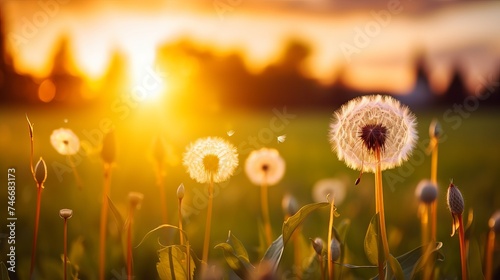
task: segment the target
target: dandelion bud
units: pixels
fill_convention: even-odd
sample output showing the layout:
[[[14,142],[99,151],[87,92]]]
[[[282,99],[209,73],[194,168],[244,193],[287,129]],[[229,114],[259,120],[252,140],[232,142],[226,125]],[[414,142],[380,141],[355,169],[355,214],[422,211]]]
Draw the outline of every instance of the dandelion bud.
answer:
[[[299,209],[299,205],[295,197],[289,194],[287,194],[283,197],[282,202],[282,207],[285,214],[285,215],[292,216],[296,213],[297,213]]]
[[[116,146],[114,133],[115,132],[111,131],[107,133],[106,133],[103,139],[103,144],[101,152],[101,156],[104,162],[108,164],[112,164],[115,160],[116,154]]]
[[[145,196],[141,193],[137,192],[130,192],[128,195],[128,197],[129,203],[132,209],[140,209],[141,204],[144,197]]]
[[[415,193],[417,197],[420,201],[424,203],[429,204],[435,201],[438,193],[437,186],[430,181],[426,180],[422,180],[417,186]]]
[[[177,190],[177,197],[180,201],[181,200],[184,198],[185,193],[185,189],[183,184],[181,183]]]
[[[36,181],[39,186],[43,186],[43,184],[45,181],[47,177],[47,168],[45,162],[41,156],[35,167],[35,177]]]
[[[340,257],[341,250],[339,241],[335,238],[332,238],[331,243],[330,241],[331,257],[331,261],[337,261]]]
[[[500,233],[500,210],[497,210],[492,216],[489,220],[489,226],[491,230],[497,234]]]
[[[323,248],[324,244],[324,241],[320,238],[318,237],[313,240],[311,238],[312,245],[316,253],[320,256],[322,255]]]
[[[73,210],[71,209],[61,209],[59,212],[59,214],[61,218],[66,220],[67,219],[71,218],[73,214]]]
[[[433,119],[429,127],[429,134],[431,138],[439,138],[443,133],[442,127],[438,120],[437,119]]]
[[[447,201],[448,207],[451,213],[455,215],[459,215],[463,213],[464,209],[464,200],[462,195],[459,189],[452,183],[450,183],[447,193]]]

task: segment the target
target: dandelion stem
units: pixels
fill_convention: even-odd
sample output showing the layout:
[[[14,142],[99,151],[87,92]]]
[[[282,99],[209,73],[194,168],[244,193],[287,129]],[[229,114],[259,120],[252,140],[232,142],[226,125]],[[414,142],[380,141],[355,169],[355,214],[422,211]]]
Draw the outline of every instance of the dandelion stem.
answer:
[[[437,179],[438,157],[438,144],[437,140],[434,136],[431,141],[433,142],[433,145],[431,161],[431,181],[436,187],[437,185]],[[431,237],[430,239],[432,243],[435,243],[436,239],[437,225],[437,200],[435,200],[431,205]]]
[[[382,176],[381,165],[381,148],[376,146],[375,152],[377,161],[375,177],[375,181],[376,211],[379,215],[379,224],[380,238],[382,242],[383,251],[384,251],[385,262],[389,257],[389,248],[387,240],[387,236],[385,224],[385,216],[383,194]],[[383,269],[384,263],[378,263],[379,271],[379,278],[383,278],[383,274],[380,274]]]
[[[491,229],[488,234],[486,250],[485,271],[485,279],[488,280],[493,280],[492,273],[493,254],[495,242],[495,230]]]
[[[179,233],[180,239],[180,245],[184,245],[184,235],[182,232],[183,228],[182,213],[181,208],[182,210],[182,199],[178,199],[178,224],[180,231],[180,235]]]
[[[327,263],[329,279],[332,280],[334,271],[333,270],[333,263],[330,244],[333,237],[333,220],[335,208],[334,204],[334,200],[331,196],[330,211],[329,223],[328,232],[328,236],[327,247],[328,245],[327,252]]]
[[[262,182],[261,189],[261,205],[262,213],[264,224],[266,238],[267,246],[270,246],[272,243],[272,231],[270,221],[268,202],[268,192],[267,187],[264,182],[263,184]]]
[[[106,245],[106,232],[107,224],[108,202],[108,198],[111,181],[111,165],[108,163],[104,163],[104,186],[102,200],[102,205],[100,223],[100,237],[99,260],[99,280],[105,280],[105,267]]]
[[[67,278],[67,220],[68,219],[64,218],[64,225],[63,242],[64,242],[63,247],[63,252],[64,258],[63,262],[64,262],[63,266],[64,280],[68,279]]]
[[[132,228],[134,211],[134,207],[131,207],[130,210],[128,227],[127,228],[127,278],[128,280],[132,280],[133,278],[132,264],[133,260],[132,251]]]
[[[67,156],[68,162],[69,162],[75,177],[76,182],[79,189],[82,190],[83,186],[82,180],[81,179],[78,173],[75,165],[70,155]]]
[[[466,256],[467,258],[466,251],[466,246],[465,241],[464,230],[462,214],[458,214],[457,217],[459,221],[459,230],[460,248],[461,266],[462,276],[462,280],[467,280],[468,278],[467,269],[467,265]]]
[[[30,280],[31,278],[32,280],[35,263],[36,251],[37,243],[37,239],[39,224],[40,210],[41,198],[42,190],[43,188],[41,184],[38,184],[37,189],[37,200],[36,209],[35,224],[33,240],[32,249],[31,259],[30,272]]]
[[[187,264],[187,270],[188,280],[191,280],[190,261],[191,260],[190,253],[190,245],[188,240],[186,243]]]
[[[205,229],[204,241],[202,257],[202,263],[205,272],[208,265],[208,254],[210,239],[211,221],[212,217],[213,199],[213,174],[211,174],[210,179],[208,193],[208,198],[209,198],[208,202],[207,217]]]
[[[324,268],[323,259],[321,255],[318,255],[318,261],[320,265],[321,277],[322,280],[325,280],[325,275]]]

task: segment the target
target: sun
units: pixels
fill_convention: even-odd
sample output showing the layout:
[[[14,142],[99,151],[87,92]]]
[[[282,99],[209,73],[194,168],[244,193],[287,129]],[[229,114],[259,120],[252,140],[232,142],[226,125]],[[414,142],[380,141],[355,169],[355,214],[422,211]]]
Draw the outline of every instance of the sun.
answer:
[[[157,67],[152,64],[148,65],[142,65],[135,67],[131,70],[132,74],[132,87],[130,93],[135,100],[139,100],[141,102],[158,101],[164,97],[169,90],[167,75],[163,72]]]

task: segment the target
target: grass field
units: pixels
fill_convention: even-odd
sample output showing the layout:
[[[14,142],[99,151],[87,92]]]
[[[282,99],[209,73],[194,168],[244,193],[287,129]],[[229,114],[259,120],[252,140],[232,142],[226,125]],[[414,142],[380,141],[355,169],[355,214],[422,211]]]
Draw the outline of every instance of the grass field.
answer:
[[[368,224],[374,212],[373,174],[364,174],[361,184],[353,186],[359,172],[347,168],[332,151],[327,137],[332,111],[310,112],[281,108],[257,112],[242,111],[192,115],[188,117],[173,116],[154,107],[138,107],[126,115],[97,109],[91,111],[56,109],[2,107],[0,111],[0,171],[5,179],[8,168],[16,168],[16,259],[19,279],[28,279],[36,199],[36,188],[30,173],[28,128],[25,117],[26,112],[34,124],[35,142],[35,159],[43,155],[48,167],[48,176],[43,193],[37,257],[39,270],[44,279],[61,279],[61,265],[63,223],[57,212],[62,208],[72,208],[75,214],[69,221],[69,237],[70,243],[82,238],[84,254],[79,262],[81,279],[97,279],[97,259],[100,203],[103,180],[103,166],[99,154],[99,147],[103,131],[113,126],[116,132],[118,148],[116,165],[113,169],[110,199],[125,213],[128,191],[138,191],[144,194],[143,207],[137,212],[134,233],[135,245],[150,230],[161,224],[159,190],[155,183],[155,171],[152,159],[152,144],[156,136],[161,135],[169,147],[169,165],[165,168],[169,223],[177,224],[177,208],[176,189],[182,182],[186,188],[185,210],[187,231],[195,251],[201,257],[201,252],[206,211],[205,202],[206,187],[191,180],[182,165],[182,154],[189,143],[202,136],[219,136],[225,138],[238,147],[241,166],[251,150],[264,146],[273,147],[279,150],[287,165],[285,177],[278,185],[269,189],[271,218],[275,238],[279,235],[283,219],[281,200],[285,193],[292,193],[302,205],[312,202],[311,189],[317,180],[328,177],[342,178],[348,183],[346,200],[337,208],[340,215],[335,224],[344,219],[351,219],[352,223],[347,238],[349,261],[359,265],[368,263],[363,251],[363,241]],[[391,252],[395,257],[420,245],[420,227],[414,190],[419,181],[430,176],[430,159],[425,152],[429,124],[434,117],[442,123],[445,134],[439,148],[438,240],[444,243],[442,251],[447,258],[440,266],[443,275],[452,280],[460,274],[457,236],[450,237],[452,219],[446,207],[445,197],[450,178],[460,188],[465,199],[465,211],[474,210],[474,226],[471,233],[482,258],[489,216],[500,207],[499,173],[500,161],[500,113],[494,109],[480,108],[466,116],[451,112],[446,107],[441,110],[416,112],[418,123],[419,141],[412,157],[404,166],[384,172],[385,204]],[[215,196],[211,247],[226,240],[229,229],[244,243],[253,262],[258,262],[258,220],[260,216],[259,189],[250,183],[240,167],[228,182],[220,184]],[[60,168],[67,160],[52,148],[49,139],[53,130],[61,127],[71,128],[82,140],[82,150],[74,160],[84,186],[82,190],[78,190],[73,173]],[[176,236],[174,232],[160,231],[134,250],[136,279],[156,279],[157,241],[168,243]],[[125,268],[118,233],[110,217],[107,267],[108,279],[119,279]],[[326,239],[328,210],[320,210],[304,222],[303,233],[306,238],[320,236]],[[6,221],[6,189],[0,196],[0,221]],[[291,268],[292,251],[288,248],[281,266],[283,270]],[[350,273],[353,278],[376,274],[376,270],[367,269]],[[221,251],[211,249],[210,258],[224,266]],[[2,261],[9,250],[4,238],[0,246]],[[283,144],[277,141],[279,135],[287,135]],[[234,135],[228,136],[228,130],[234,130]],[[497,268],[499,263],[497,253],[495,263]],[[7,233],[4,226],[0,232]]]

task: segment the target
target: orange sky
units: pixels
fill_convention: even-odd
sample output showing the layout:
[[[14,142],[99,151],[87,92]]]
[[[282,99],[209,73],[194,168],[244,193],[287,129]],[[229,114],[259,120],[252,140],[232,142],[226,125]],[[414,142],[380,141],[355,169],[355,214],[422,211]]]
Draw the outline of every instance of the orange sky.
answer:
[[[325,6],[326,1],[318,0],[305,3],[300,0],[275,0],[279,4],[263,6],[261,1],[214,1],[218,6],[196,5],[196,1],[185,2],[152,0],[142,1],[131,0],[119,1],[95,1],[59,0],[24,1],[5,0],[3,6],[6,19],[9,48],[14,54],[15,65],[20,71],[42,76],[47,73],[53,53],[53,45],[62,33],[69,34],[77,64],[87,76],[97,78],[105,71],[111,50],[119,49],[128,55],[134,70],[152,64],[157,45],[187,36],[204,43],[212,44],[216,50],[222,53],[236,50],[244,53],[247,66],[253,71],[258,71],[276,59],[283,46],[283,42],[291,37],[300,38],[311,44],[313,52],[304,70],[309,75],[323,82],[331,82],[340,67],[344,67],[346,82],[357,88],[367,90],[375,89],[396,92],[405,92],[411,89],[413,82],[413,56],[420,50],[425,50],[430,67],[431,80],[435,89],[443,89],[449,80],[452,66],[459,63],[466,76],[471,90],[478,86],[478,76],[488,76],[500,70],[500,2],[463,3],[422,11],[414,11],[410,2],[392,0],[387,2],[379,1],[373,7],[360,9],[318,9]]]

